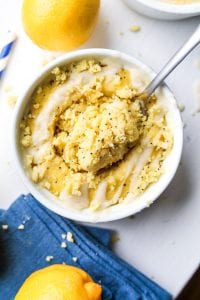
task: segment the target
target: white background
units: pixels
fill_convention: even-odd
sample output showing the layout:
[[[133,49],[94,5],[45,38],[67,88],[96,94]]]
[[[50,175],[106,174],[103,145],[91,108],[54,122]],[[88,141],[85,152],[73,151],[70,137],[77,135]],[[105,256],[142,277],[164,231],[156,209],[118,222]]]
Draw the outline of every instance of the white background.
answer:
[[[200,114],[191,115],[195,108],[195,103],[192,91],[192,87],[195,79],[200,78],[200,70],[195,66],[197,59],[200,59],[200,49],[196,49],[169,78],[167,82],[180,103],[184,103],[186,108],[183,114],[183,119],[186,126],[184,130],[184,149],[181,164],[173,181],[167,190],[153,206],[132,218],[102,225],[118,231],[120,239],[116,244],[115,250],[118,255],[152,278],[175,296],[179,293],[199,264],[200,258],[200,131]],[[200,17],[174,22],[152,20],[137,14],[130,10],[120,0],[102,0],[101,12],[98,24],[92,37],[83,48],[98,47],[117,49],[137,57],[158,71],[161,67],[191,34],[200,21]],[[19,95],[41,68],[41,62],[50,54],[38,48],[25,36],[20,23],[20,9],[21,1],[0,0],[0,43],[2,43],[2,34],[9,29],[13,29],[17,33],[18,39],[3,82],[0,87],[0,207],[6,208],[20,193],[28,193],[15,171],[12,159],[12,150],[10,146],[10,130],[14,111],[7,103],[6,94],[2,88],[10,84],[13,89],[12,93]],[[141,31],[137,33],[130,32],[131,25],[141,25]],[[123,37],[120,32],[124,33]]]

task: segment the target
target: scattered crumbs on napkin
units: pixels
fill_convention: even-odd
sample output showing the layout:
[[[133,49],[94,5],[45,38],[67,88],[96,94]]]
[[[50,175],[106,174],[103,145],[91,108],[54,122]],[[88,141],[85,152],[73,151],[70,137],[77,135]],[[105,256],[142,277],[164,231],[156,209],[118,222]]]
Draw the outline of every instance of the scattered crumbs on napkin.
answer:
[[[66,237],[67,241],[68,241],[72,243],[74,243],[74,241],[73,234],[71,232],[67,232],[67,236]]]
[[[24,224],[20,224],[18,227],[18,230],[24,230],[25,227]]]
[[[9,227],[8,224],[2,224],[1,227],[3,231],[7,231]]]
[[[193,86],[193,91],[195,102],[195,110],[192,114],[194,117],[195,113],[199,113],[200,111],[200,80],[199,78],[195,80]]]
[[[120,37],[121,36],[124,36],[124,32],[119,32]]]
[[[118,233],[114,232],[112,235],[111,240],[111,245],[113,245],[120,240]]]
[[[66,233],[61,234],[61,237],[64,241],[65,239],[69,242],[74,243],[74,238],[72,232],[68,232],[65,234]]]
[[[183,112],[185,109],[185,105],[182,103],[178,103],[177,105],[180,112]]]
[[[105,23],[107,25],[111,24],[110,23],[109,20],[106,20]]]
[[[130,28],[130,31],[135,33],[140,31],[141,29],[141,27],[136,25],[132,25]]]
[[[67,246],[66,242],[62,242],[61,244],[61,248],[67,248]]]
[[[48,257],[47,255],[45,259],[47,262],[51,262],[54,258],[54,256],[50,255]]]
[[[21,195],[11,206],[11,207],[0,216],[0,224],[9,224],[9,234],[1,232],[2,238],[1,248],[6,250],[6,255],[8,256],[10,267],[5,266],[6,268],[1,277],[1,299],[13,299],[17,291],[29,274],[47,265],[64,262],[77,265],[84,269],[88,270],[92,277],[95,281],[102,280],[103,290],[103,299],[149,299],[172,300],[171,295],[143,274],[123,261],[119,258],[107,248],[111,237],[111,231],[102,229],[83,227],[63,218],[56,214],[48,210],[40,204],[30,195],[25,196]],[[69,247],[68,241],[61,239],[61,232],[65,233],[70,232],[75,239],[76,244],[70,244],[69,251],[64,250],[60,248],[60,243],[65,241]],[[23,233],[23,239],[21,239],[21,232],[15,230],[20,223],[24,224],[24,219],[32,219],[31,226],[25,225],[26,230]],[[73,263],[73,257],[77,257],[78,261]],[[21,275],[19,277],[19,270]]]
[[[76,257],[72,257],[72,260],[75,262],[77,262],[78,258]]]

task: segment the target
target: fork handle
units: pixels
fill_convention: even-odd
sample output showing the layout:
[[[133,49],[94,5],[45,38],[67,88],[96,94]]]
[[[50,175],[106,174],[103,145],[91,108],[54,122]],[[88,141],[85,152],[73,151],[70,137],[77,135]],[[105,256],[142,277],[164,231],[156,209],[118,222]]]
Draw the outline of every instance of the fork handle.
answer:
[[[200,44],[200,23],[192,35],[185,43],[172,57],[162,69],[150,83],[145,89],[144,92],[145,93],[149,96],[154,92],[156,88],[160,85],[171,72],[182,62],[185,58],[196,46]]]

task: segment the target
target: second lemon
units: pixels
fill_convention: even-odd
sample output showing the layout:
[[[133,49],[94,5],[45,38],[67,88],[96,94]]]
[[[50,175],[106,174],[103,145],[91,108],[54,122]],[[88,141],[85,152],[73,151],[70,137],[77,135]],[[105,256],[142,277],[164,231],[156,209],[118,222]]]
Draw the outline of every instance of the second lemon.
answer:
[[[101,286],[93,282],[92,278],[86,272],[79,268],[73,266],[56,264],[36,271],[29,276],[25,281],[16,295],[15,300],[80,300],[100,300],[102,291]]]

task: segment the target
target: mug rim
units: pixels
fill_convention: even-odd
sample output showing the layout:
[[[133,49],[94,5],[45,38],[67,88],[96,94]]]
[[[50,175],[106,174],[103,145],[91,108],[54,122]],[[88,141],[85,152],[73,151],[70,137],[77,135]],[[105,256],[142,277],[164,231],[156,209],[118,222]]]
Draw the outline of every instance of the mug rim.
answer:
[[[81,59],[85,57],[115,57],[133,64],[135,64],[148,72],[151,76],[155,76],[155,72],[140,60],[120,51],[100,48],[95,48],[91,49],[86,49],[73,51],[63,55],[53,61],[43,68],[35,78],[31,82],[21,96],[16,106],[12,126],[12,139],[13,159],[17,170],[22,180],[34,197],[42,204],[49,209],[62,216],[77,221],[95,223],[112,221],[124,218],[134,214],[149,206],[161,195],[170,183],[175,175],[177,169],[181,158],[183,143],[183,134],[182,121],[178,107],[176,107],[177,111],[178,124],[180,125],[174,130],[177,130],[178,141],[176,141],[176,158],[170,171],[166,172],[168,175],[164,181],[158,180],[153,186],[157,184],[158,188],[158,192],[154,190],[148,201],[147,198],[139,203],[134,207],[134,203],[127,203],[125,208],[124,208],[123,204],[116,204],[115,207],[120,205],[124,209],[117,212],[113,214],[111,213],[103,214],[103,211],[99,213],[98,217],[94,215],[93,217],[87,214],[83,215],[82,210],[71,211],[52,201],[44,193],[40,192],[38,185],[33,183],[28,176],[21,160],[21,156],[19,146],[19,126],[21,119],[28,104],[31,95],[35,89],[48,75],[52,69],[52,68],[66,64],[78,59]],[[163,88],[164,88],[171,97],[176,103],[176,98],[165,83]],[[159,185],[160,181],[163,183]]]

